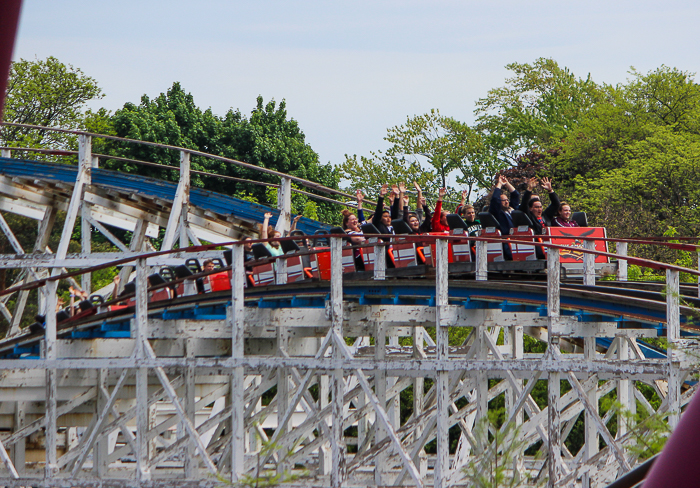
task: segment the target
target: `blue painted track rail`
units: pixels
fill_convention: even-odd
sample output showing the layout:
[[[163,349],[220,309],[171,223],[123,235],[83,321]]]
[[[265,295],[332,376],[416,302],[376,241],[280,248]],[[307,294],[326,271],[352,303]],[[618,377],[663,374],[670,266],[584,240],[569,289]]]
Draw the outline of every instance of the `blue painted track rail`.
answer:
[[[272,212],[271,224],[275,225],[279,214],[278,210],[234,197],[193,187],[190,190],[190,204],[199,208],[220,214],[229,215],[253,224],[262,223],[266,212]],[[157,179],[97,168],[92,169],[92,184],[103,188],[132,193],[151,198],[173,201],[178,184]],[[77,166],[64,164],[30,161],[8,158],[0,158],[0,173],[10,177],[16,177],[57,183],[74,184],[78,170]],[[296,227],[308,235],[320,230],[325,231],[331,229],[328,225],[302,216]]]

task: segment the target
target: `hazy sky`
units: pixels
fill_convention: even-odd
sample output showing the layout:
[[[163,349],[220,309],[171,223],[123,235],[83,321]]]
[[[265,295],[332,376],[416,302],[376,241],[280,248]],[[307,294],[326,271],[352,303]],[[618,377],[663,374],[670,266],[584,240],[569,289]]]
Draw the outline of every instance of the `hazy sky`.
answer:
[[[590,73],[595,82],[618,83],[626,80],[630,65],[645,73],[664,64],[697,73],[700,3],[685,1],[467,1],[206,1],[148,1],[24,0],[14,59],[53,56],[80,69],[97,80],[107,96],[96,104],[115,111],[127,102],[138,103],[143,93],[154,98],[178,80],[202,109],[209,107],[220,116],[232,107],[248,113],[254,108],[257,95],[286,101],[289,115],[298,121],[312,148],[318,152],[322,162],[340,163],[346,154],[368,155],[371,150],[384,149],[386,129],[404,123],[407,117],[438,108],[442,113],[470,123],[475,102],[491,88],[503,85],[507,72],[505,65],[512,62],[531,62],[540,57],[551,57],[581,77]]]

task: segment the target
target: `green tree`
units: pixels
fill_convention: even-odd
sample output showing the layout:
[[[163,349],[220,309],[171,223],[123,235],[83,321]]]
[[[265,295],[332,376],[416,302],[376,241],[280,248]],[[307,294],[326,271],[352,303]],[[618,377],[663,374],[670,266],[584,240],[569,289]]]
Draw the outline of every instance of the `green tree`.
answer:
[[[86,115],[85,108],[89,101],[102,98],[103,94],[96,81],[71,65],[67,65],[52,56],[44,60],[29,61],[22,59],[12,64],[9,80],[4,116],[5,121],[10,122],[68,129],[83,129]],[[75,148],[75,137],[60,133],[6,126],[0,129],[0,139],[3,145],[42,147],[60,147],[70,149]]]
[[[192,95],[183,90],[179,83],[174,83],[170,89],[152,100],[144,94],[139,105],[128,103],[114,114],[112,121],[115,134],[119,136],[189,148],[242,161],[247,163],[304,178],[332,188],[338,188],[340,173],[329,164],[324,165],[319,162],[318,156],[305,141],[305,136],[294,119],[288,119],[284,100],[278,105],[274,100],[264,103],[263,98],[258,96],[256,107],[248,118],[238,110],[230,110],[222,117],[215,115],[211,109],[201,110],[196,104]],[[264,187],[243,182],[234,182],[213,177],[192,175],[192,184],[215,192],[250,197],[263,204],[272,204]],[[194,156],[191,160],[191,169],[228,176],[277,184],[279,178],[222,161]],[[134,159],[156,162],[168,166],[179,167],[179,154],[175,151],[131,144],[111,143],[113,154]],[[178,179],[178,172],[114,161],[105,166],[149,176],[173,180]],[[318,217],[331,219],[339,210],[332,204],[318,203]],[[304,187],[304,191],[315,192]]]
[[[539,58],[533,63],[511,63],[505,67],[515,75],[506,79],[506,86],[489,90],[488,95],[477,102],[475,112],[477,119],[475,129],[481,132],[484,142],[484,157],[514,164],[519,154],[531,150],[541,150],[557,143],[567,136],[582,116],[594,105],[601,95],[601,88],[588,77],[584,79],[578,78],[566,68],[562,68],[553,59]]]
[[[437,194],[438,185],[436,184],[437,176],[435,172],[422,166],[416,161],[409,161],[377,151],[370,153],[371,157],[359,156],[355,155],[351,156],[345,155],[346,159],[339,167],[341,177],[348,182],[351,188],[362,190],[370,199],[376,199],[379,195],[379,190],[384,183],[395,183],[404,182],[408,185],[409,189],[413,189],[412,182],[417,182],[427,194],[433,193]]]

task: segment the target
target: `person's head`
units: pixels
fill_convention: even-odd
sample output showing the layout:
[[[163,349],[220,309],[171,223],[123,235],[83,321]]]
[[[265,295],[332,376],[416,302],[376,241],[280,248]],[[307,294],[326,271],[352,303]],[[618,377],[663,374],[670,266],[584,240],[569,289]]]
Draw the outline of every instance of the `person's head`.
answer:
[[[462,207],[463,212],[463,218],[465,222],[470,223],[474,222],[476,218],[476,214],[475,209],[472,205],[464,205],[466,206]]]
[[[528,206],[531,213],[537,218],[541,218],[543,210],[542,202],[538,199],[533,199],[529,201]]]
[[[273,226],[269,226],[268,229],[268,235],[270,239],[277,239],[281,237],[281,232],[276,230],[275,230]],[[276,248],[280,246],[280,242],[276,240],[272,240],[270,241],[269,242],[270,246]]]
[[[245,251],[252,251],[252,246],[251,237],[247,236],[246,236],[241,239],[241,240],[244,244],[243,243]]]
[[[391,213],[387,210],[383,210],[382,215],[381,222],[386,226],[391,226]]]
[[[345,230],[358,231],[360,230],[358,217],[353,213],[346,208],[342,213],[343,216],[342,227]]]
[[[562,219],[568,222],[570,220],[572,213],[570,205],[566,202],[561,202],[559,206],[558,212],[558,216]]]
[[[502,192],[500,196],[501,206],[503,210],[507,210],[510,206],[509,198],[509,194],[507,192],[503,191]]]
[[[412,231],[417,233],[419,230],[420,226],[420,222],[416,213],[410,212],[408,218],[408,224]]]
[[[440,223],[444,226],[448,226],[447,219],[448,212],[442,210],[440,216]]]
[[[214,264],[213,260],[209,259],[208,259],[204,261],[202,266],[204,272],[209,272],[213,271],[215,267]]]

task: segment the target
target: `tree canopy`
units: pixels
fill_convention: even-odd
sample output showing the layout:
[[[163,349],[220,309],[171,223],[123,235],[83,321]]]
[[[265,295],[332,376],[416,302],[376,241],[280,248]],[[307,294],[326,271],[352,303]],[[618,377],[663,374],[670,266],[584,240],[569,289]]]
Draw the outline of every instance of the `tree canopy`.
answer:
[[[329,164],[321,164],[317,154],[305,141],[305,136],[294,119],[288,119],[285,100],[278,104],[273,100],[265,102],[261,96],[257,98],[256,105],[248,118],[239,110],[230,110],[222,117],[213,114],[211,109],[202,110],[195,103],[192,95],[184,91],[179,83],[174,83],[170,89],[152,100],[144,94],[139,105],[127,103],[110,118],[114,135],[194,149],[315,181],[332,188],[337,188],[340,180],[338,171]],[[192,185],[226,194],[244,196],[264,204],[274,204],[265,188],[257,185],[211,177],[192,175]],[[244,179],[280,183],[276,177],[221,161],[194,156],[191,162],[191,169]],[[150,161],[165,165],[179,167],[179,154],[169,150],[133,144],[111,143],[112,153],[127,158]],[[165,179],[177,179],[178,172],[113,161],[106,166]],[[318,214],[331,220],[338,209],[326,203],[317,203]],[[296,212],[307,207],[308,197],[294,199]]]
[[[12,64],[9,77],[4,116],[4,121],[17,123],[69,129],[82,129],[86,114],[85,107],[88,101],[102,98],[103,94],[95,79],[86,75],[78,68],[62,63],[53,56],[46,59],[31,61],[22,59]],[[48,145],[70,147],[74,139],[64,134],[54,132],[38,131],[15,127],[6,127],[0,129],[0,138],[4,145],[44,147]]]

